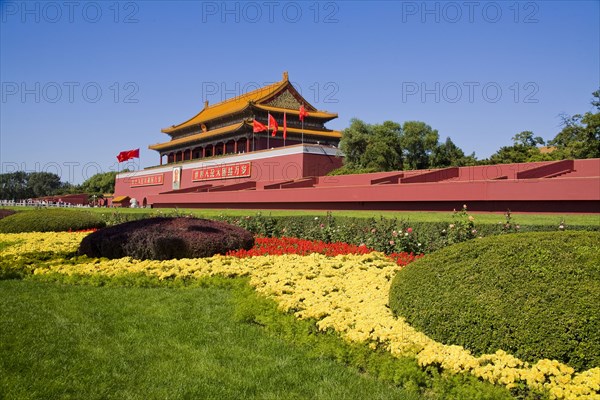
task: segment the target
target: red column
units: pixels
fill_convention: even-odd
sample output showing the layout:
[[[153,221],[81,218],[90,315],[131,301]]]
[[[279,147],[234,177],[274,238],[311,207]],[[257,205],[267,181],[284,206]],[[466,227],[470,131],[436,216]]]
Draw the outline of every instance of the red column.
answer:
[[[212,154],[213,158],[215,156],[216,148],[216,144],[213,144],[212,147]]]
[[[234,140],[234,153],[237,154],[238,152],[238,140]]]
[[[250,151],[250,141],[248,138],[246,141],[246,152],[249,153]]]
[[[223,142],[223,153],[221,154],[225,155],[226,153],[226,142]]]
[[[202,158],[205,158],[206,156],[206,147],[202,147]]]

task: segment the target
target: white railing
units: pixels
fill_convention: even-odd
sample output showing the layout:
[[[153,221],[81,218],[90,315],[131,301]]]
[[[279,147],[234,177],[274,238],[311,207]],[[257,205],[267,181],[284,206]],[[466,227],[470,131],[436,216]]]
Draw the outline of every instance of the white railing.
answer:
[[[17,200],[19,201],[11,200],[0,200],[0,207],[15,206],[38,207],[73,208],[71,207],[85,208],[89,208],[91,205],[75,205],[70,203],[62,202],[35,201],[33,200]]]

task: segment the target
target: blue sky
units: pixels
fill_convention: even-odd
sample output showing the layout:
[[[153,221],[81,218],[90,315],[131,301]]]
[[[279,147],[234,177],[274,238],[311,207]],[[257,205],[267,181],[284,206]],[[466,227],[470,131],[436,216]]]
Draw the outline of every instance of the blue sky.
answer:
[[[573,114],[590,110],[591,93],[600,86],[600,2],[592,1],[361,2],[357,1],[307,2],[285,1],[230,2],[94,1],[2,2],[0,73],[1,88],[0,153],[1,173],[17,170],[57,172],[63,180],[79,183],[91,175],[116,169],[116,155],[123,150],[141,148],[141,167],[159,164],[158,154],[146,146],[169,139],[160,129],[187,120],[202,108],[204,99],[214,103],[255,87],[280,80],[283,71],[289,71],[290,80],[316,108],[339,113],[339,118],[327,124],[332,129],[344,129],[354,117],[370,122],[421,120],[438,130],[442,141],[448,136],[467,153],[475,152],[478,158],[486,158],[502,146],[511,144],[511,137],[525,129],[550,140],[560,129],[560,113]]]

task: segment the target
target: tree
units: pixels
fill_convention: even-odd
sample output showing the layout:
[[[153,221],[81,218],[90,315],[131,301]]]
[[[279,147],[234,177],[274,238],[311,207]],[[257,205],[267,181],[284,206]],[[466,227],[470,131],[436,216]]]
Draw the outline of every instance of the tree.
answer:
[[[490,156],[489,160],[491,164],[502,164],[519,163],[526,162],[529,160],[531,148],[527,146],[519,145],[515,145],[511,146],[505,146],[501,147],[498,151]]]
[[[347,168],[352,169],[361,168],[362,162],[362,158],[366,150],[369,136],[372,134],[372,128],[367,124],[359,119],[353,118],[349,127],[344,129],[341,141],[340,142],[340,148],[345,155],[344,164]]]
[[[56,194],[59,189],[64,186],[59,176],[53,173],[43,172],[33,172],[29,173],[22,171],[15,171],[17,172],[2,174],[0,176],[0,198],[6,200],[20,200],[30,198],[44,197]]]
[[[424,169],[429,167],[429,159],[430,155],[438,145],[439,136],[438,131],[433,129],[424,122],[416,121],[408,121],[403,124],[402,128],[401,145],[404,150],[404,169]]]
[[[17,200],[29,197],[27,189],[27,173],[23,171],[17,171],[10,173],[0,174],[0,199],[5,200]]]
[[[392,171],[402,169],[401,126],[397,123],[390,121],[386,121],[382,124],[370,125],[358,119],[352,119],[350,127],[345,129],[340,143],[340,148],[345,153],[344,167],[336,172],[339,174],[387,171]]]
[[[557,148],[557,152],[560,158],[578,159],[585,158],[596,158],[600,157],[600,89],[592,93],[594,97],[591,102],[592,106],[596,108],[596,112],[586,112],[584,115],[576,114],[572,116],[563,116],[563,129],[548,143]]]
[[[544,145],[544,139],[538,136],[534,136],[534,133],[530,131],[523,131],[512,137],[513,142],[513,146],[503,146],[487,160],[487,163],[492,164],[520,163],[538,161],[548,161],[556,159],[556,156],[541,153],[538,145]]]
[[[535,138],[533,132],[529,131],[524,131],[517,134],[512,138],[514,145],[521,145],[527,147],[535,147],[539,144],[544,146],[544,139],[538,136]]]
[[[94,175],[83,182],[80,189],[84,192],[91,195],[101,195],[105,193],[113,193],[115,185],[115,179],[118,172],[107,172],[105,173],[99,173]]]
[[[45,172],[33,172],[28,175],[28,180],[27,185],[28,189],[31,194],[30,196],[35,198],[53,195],[62,187],[62,183],[59,176],[53,173]]]
[[[366,149],[362,158],[362,163],[364,168],[371,169],[378,171],[393,171],[402,169],[402,161],[401,128],[400,124],[390,121],[385,121],[382,125],[372,125],[372,133],[368,140]]]
[[[465,155],[462,149],[461,149],[453,143],[450,137],[447,137],[445,142],[439,144],[432,152],[430,156],[430,168],[440,168],[471,165],[476,165],[476,160],[474,153],[468,156]]]

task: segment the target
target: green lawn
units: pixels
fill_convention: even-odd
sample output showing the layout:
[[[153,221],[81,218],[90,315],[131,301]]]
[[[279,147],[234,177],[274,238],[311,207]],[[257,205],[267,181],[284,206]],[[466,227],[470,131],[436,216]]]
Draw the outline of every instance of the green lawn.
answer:
[[[198,217],[213,218],[220,215],[231,216],[252,216],[260,212],[264,215],[283,216],[296,216],[300,215],[319,216],[325,216],[328,211],[302,210],[246,210],[224,209],[127,209],[105,208],[90,208],[94,212],[103,214],[116,213],[160,213],[164,214],[175,213],[193,214]],[[600,214],[556,214],[512,213],[514,222],[523,225],[554,225],[558,227],[561,221],[565,221],[568,225],[600,225]],[[413,212],[405,211],[401,212],[391,211],[332,211],[333,216],[343,216],[367,218],[380,216],[408,220],[414,222],[449,222],[452,218],[452,209],[445,212]],[[479,212],[474,214],[477,223],[497,223],[505,220],[503,213]],[[9,207],[18,210],[32,209],[25,207]],[[81,210],[75,208],[72,210]]]
[[[207,287],[180,289],[76,286],[26,280],[22,281],[0,281],[0,398],[7,399],[329,399],[414,399],[418,397],[334,362],[308,355],[306,350],[266,334],[260,326],[241,322],[235,317],[231,288]]]

